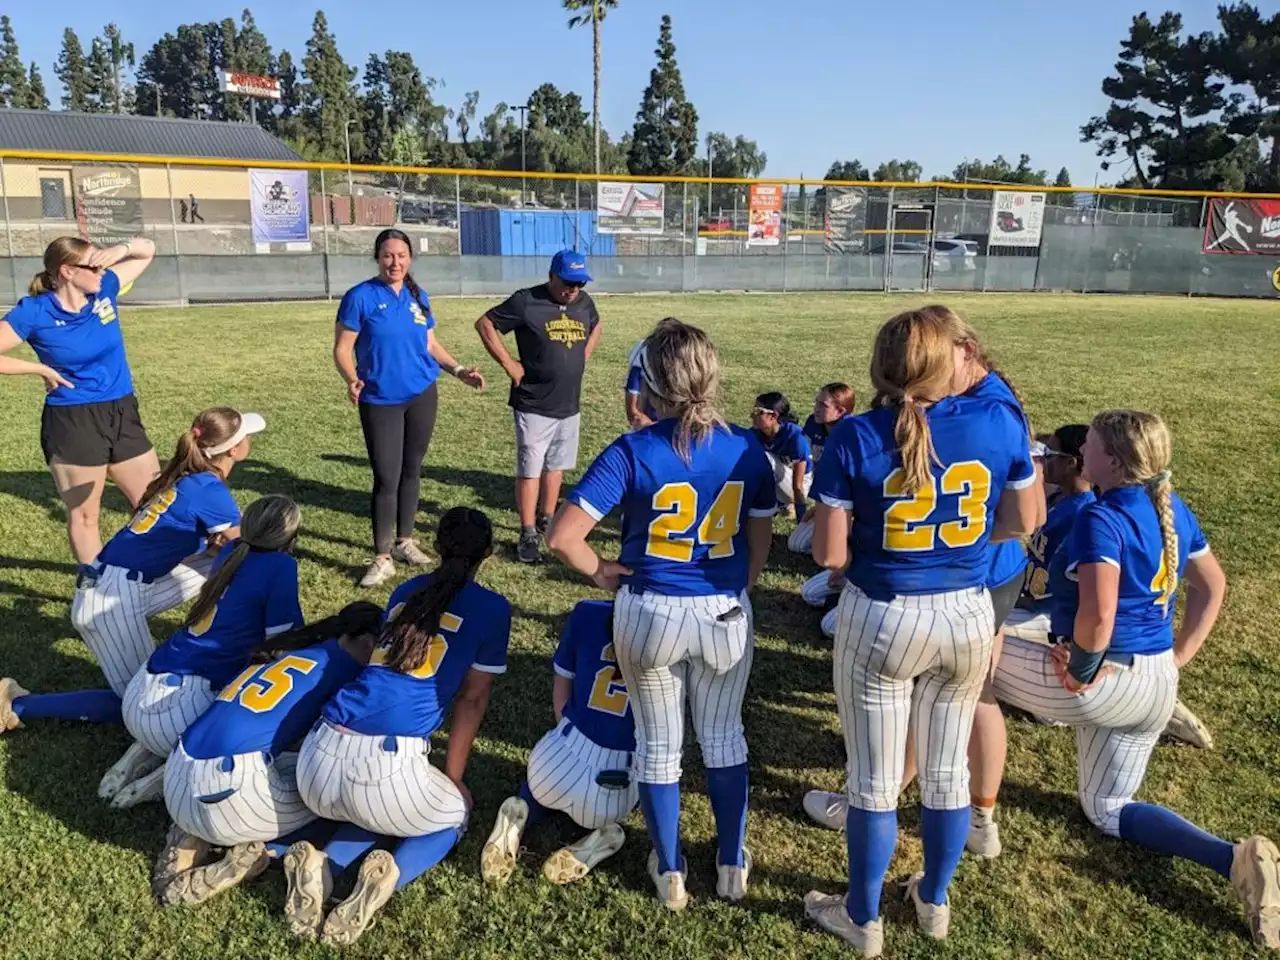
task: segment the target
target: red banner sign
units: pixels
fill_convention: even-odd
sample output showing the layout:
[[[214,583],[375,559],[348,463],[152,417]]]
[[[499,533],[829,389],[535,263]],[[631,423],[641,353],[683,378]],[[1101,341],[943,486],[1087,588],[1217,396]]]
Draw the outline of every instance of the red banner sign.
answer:
[[[1212,198],[1210,202],[1202,250],[1207,254],[1258,255],[1280,255],[1280,200],[1264,199]]]

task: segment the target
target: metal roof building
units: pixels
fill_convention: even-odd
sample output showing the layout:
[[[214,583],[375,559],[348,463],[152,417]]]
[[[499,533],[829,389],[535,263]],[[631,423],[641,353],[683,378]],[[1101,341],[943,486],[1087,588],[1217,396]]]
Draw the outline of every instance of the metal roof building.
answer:
[[[284,143],[255,124],[94,113],[0,108],[0,149],[83,153],[278,161],[295,161],[303,159]]]

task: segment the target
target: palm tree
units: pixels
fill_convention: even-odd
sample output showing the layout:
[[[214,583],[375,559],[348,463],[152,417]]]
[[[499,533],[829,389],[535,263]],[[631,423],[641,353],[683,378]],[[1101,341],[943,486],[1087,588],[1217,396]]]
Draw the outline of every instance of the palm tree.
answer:
[[[601,171],[601,133],[600,110],[601,70],[601,24],[609,10],[618,8],[620,0],[562,0],[564,9],[576,13],[567,23],[570,28],[591,24],[593,32],[593,123],[595,170],[598,175]]]

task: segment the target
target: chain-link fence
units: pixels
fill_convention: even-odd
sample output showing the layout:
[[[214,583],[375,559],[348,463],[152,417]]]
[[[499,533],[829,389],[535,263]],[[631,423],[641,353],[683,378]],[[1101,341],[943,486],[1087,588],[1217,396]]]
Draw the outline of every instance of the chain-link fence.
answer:
[[[993,207],[1005,186],[988,184],[838,184],[819,181],[786,181],[771,233],[762,226],[769,218],[752,207],[752,182],[680,179],[644,184],[568,176],[297,164],[284,169],[202,161],[128,163],[46,155],[0,158],[3,235],[0,239],[0,303],[21,297],[47,243],[67,233],[102,242],[139,233],[156,241],[159,259],[134,290],[138,299],[178,303],[335,297],[373,272],[372,249],[377,232],[393,225],[409,236],[415,253],[414,276],[434,294],[499,296],[545,277],[550,256],[561,247],[574,246],[589,254],[596,288],[609,292],[725,290],[943,290],[1107,292],[1276,297],[1276,260],[1264,256],[1205,256],[1202,246],[1209,201],[1202,197],[1047,191],[1041,228],[1033,243],[1014,244],[1002,230],[1021,221]]]

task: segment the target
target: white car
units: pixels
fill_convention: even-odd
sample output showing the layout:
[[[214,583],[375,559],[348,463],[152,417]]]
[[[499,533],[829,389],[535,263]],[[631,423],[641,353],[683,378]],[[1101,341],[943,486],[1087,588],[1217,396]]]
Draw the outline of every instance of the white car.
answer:
[[[932,242],[933,254],[933,264],[935,272],[962,271],[975,271],[978,251],[976,242],[968,240],[934,238]]]

